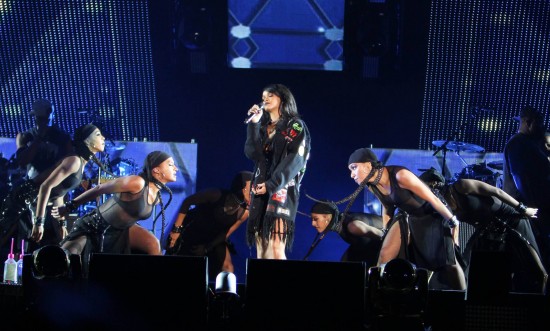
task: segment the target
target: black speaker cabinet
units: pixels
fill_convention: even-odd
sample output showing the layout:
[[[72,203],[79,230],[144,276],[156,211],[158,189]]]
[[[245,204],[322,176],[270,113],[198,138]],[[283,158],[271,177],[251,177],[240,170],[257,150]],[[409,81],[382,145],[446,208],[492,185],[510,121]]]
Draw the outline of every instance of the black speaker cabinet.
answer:
[[[135,255],[93,254],[90,260],[88,284],[89,297],[96,311],[91,313],[98,317],[93,322],[97,327],[110,330],[161,330],[165,327],[176,328],[180,330],[205,330],[207,326],[208,312],[208,286],[207,257],[200,257]]]
[[[496,303],[506,301],[510,292],[512,275],[508,267],[507,258],[507,254],[503,251],[474,250],[471,255],[468,276],[468,281],[466,295],[466,300],[470,302],[479,303]]]
[[[360,330],[364,329],[365,309],[365,302],[366,266],[359,262],[331,262],[279,260],[248,259],[247,263],[244,307],[248,329],[255,330]]]
[[[58,330],[76,327],[82,321],[81,317],[89,311],[85,289],[85,284],[81,274],[82,266],[78,255],[69,256],[66,272],[52,273],[50,271],[63,271],[63,269],[45,268],[41,270],[50,269],[45,274],[36,268],[34,254],[25,254],[23,260],[23,292],[25,308],[24,317],[17,320],[18,326],[22,330],[40,329],[45,330]],[[61,262],[66,264],[66,260],[55,260],[61,256],[43,256],[44,260],[38,263],[43,266],[60,265]]]

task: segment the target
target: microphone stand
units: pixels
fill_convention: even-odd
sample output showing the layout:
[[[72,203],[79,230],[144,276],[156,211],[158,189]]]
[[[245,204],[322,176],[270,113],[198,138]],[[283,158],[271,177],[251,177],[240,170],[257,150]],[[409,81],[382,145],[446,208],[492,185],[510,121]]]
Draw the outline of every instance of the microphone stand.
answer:
[[[445,176],[446,168],[446,154],[449,149],[447,147],[448,143],[454,140],[456,140],[461,130],[464,129],[469,122],[469,119],[472,119],[477,115],[478,111],[478,107],[474,107],[473,111],[463,123],[454,131],[452,133],[442,145],[437,148],[433,154],[433,156],[435,156],[441,151],[443,151],[442,172],[443,177],[447,177]]]
[[[322,233],[317,235],[305,256],[304,255],[303,261],[307,261],[307,260],[313,251],[321,241],[326,235],[328,231],[329,230],[327,230]]]

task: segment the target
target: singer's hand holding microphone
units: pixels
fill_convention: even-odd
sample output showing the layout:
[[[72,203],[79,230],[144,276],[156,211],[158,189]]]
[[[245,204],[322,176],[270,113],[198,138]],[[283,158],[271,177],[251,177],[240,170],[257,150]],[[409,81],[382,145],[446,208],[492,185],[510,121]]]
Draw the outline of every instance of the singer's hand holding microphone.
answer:
[[[258,123],[260,120],[263,114],[264,108],[264,103],[259,104],[261,105],[253,105],[249,110],[247,114],[250,116],[246,119],[245,119],[244,123],[247,124],[250,122],[254,123]]]

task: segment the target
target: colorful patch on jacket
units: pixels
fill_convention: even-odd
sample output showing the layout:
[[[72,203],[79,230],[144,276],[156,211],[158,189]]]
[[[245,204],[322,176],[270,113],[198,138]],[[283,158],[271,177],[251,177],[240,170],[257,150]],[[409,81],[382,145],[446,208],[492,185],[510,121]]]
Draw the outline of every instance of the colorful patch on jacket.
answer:
[[[271,200],[274,201],[281,203],[285,203],[287,196],[287,190],[285,189],[281,189],[272,195]]]
[[[283,131],[281,133],[284,137],[287,142],[291,142],[303,131],[303,127],[300,123],[296,122],[297,123],[293,123],[291,128]]]
[[[288,217],[290,216],[290,211],[288,208],[278,207],[272,204],[269,204],[265,211],[273,213],[280,215],[284,215]]]
[[[290,210],[286,208],[280,207],[278,207],[276,211],[276,214],[282,215],[286,215],[288,218],[290,215]]]
[[[282,134],[288,142],[292,142],[300,133],[293,129],[289,129],[291,130],[286,131],[288,130],[283,131]]]

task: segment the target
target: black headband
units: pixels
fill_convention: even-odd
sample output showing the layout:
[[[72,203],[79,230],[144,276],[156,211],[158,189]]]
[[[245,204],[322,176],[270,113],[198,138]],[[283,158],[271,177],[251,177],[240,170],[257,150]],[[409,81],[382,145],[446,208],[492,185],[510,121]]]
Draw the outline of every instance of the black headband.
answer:
[[[94,125],[90,123],[80,127],[75,130],[74,137],[74,141],[77,142],[81,142],[85,140],[98,128]]]
[[[354,163],[374,162],[374,163],[378,162],[378,159],[376,155],[371,149],[367,148],[362,148],[355,150],[350,156],[348,161],[348,165]]]
[[[164,152],[160,151],[155,151],[150,153],[148,158],[148,162],[150,166],[150,170],[158,166],[163,162],[172,156]]]
[[[445,184],[445,177],[434,168],[432,166],[431,168],[423,172],[419,177],[421,180],[428,184],[432,182]]]
[[[311,211],[311,213],[320,214],[334,214],[336,210],[335,209],[335,205],[327,202],[317,202],[312,206]]]
[[[246,186],[246,182],[248,181],[252,181],[253,175],[253,173],[249,171],[241,171],[235,175],[231,183],[230,189],[233,193],[242,194],[241,190]]]

